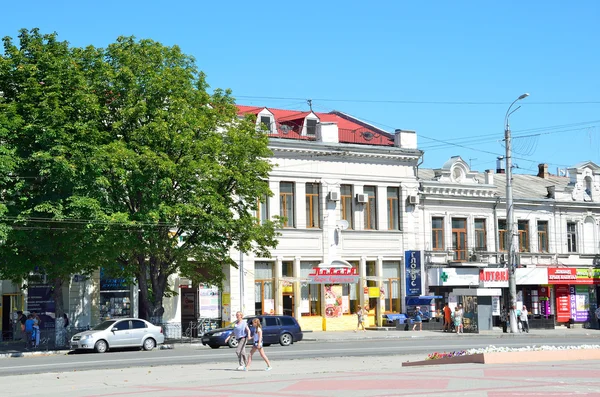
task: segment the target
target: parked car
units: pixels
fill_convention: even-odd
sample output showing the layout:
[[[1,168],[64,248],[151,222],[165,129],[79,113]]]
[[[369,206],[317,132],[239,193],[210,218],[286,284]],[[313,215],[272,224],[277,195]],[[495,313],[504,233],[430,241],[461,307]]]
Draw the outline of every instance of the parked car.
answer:
[[[284,346],[288,346],[303,339],[303,334],[300,325],[294,317],[285,315],[260,315],[258,316],[248,316],[243,319],[247,321],[253,337],[255,331],[251,325],[254,318],[260,318],[263,331],[263,345],[268,346],[272,344],[278,343]],[[237,347],[238,342],[234,337],[230,338],[227,344],[225,341],[233,331],[233,324],[228,327],[214,330],[205,333],[202,337],[202,343],[212,348],[218,348],[221,346],[229,346],[231,349]]]
[[[146,351],[154,349],[158,345],[164,343],[164,336],[162,327],[156,326],[144,320],[135,318],[125,318],[105,321],[89,330],[75,334],[71,339],[71,350],[94,350],[99,353],[103,353],[110,349],[141,346]]]

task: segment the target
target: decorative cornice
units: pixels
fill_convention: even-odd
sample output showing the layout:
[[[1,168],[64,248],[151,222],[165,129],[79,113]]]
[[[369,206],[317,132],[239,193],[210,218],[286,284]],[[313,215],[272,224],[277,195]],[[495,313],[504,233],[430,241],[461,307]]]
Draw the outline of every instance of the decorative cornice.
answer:
[[[495,187],[491,185],[469,185],[453,184],[430,182],[422,182],[421,184],[422,194],[425,196],[430,195],[443,196],[462,197],[485,198],[493,198],[497,196],[497,191]]]

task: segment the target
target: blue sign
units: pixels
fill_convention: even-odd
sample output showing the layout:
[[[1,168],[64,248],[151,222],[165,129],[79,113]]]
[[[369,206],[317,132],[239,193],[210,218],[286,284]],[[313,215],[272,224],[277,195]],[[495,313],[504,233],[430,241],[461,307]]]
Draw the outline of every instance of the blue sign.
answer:
[[[422,291],[421,286],[421,251],[405,251],[405,268],[406,290],[406,296],[417,296],[421,295]]]

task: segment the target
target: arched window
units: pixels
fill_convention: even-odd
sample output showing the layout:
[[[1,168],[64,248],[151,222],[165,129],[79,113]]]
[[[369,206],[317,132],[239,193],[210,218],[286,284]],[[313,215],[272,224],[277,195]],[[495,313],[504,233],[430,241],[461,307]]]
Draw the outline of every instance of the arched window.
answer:
[[[592,190],[593,184],[592,179],[590,176],[586,176],[585,179],[585,188],[584,201],[593,201],[592,193],[593,189]]]

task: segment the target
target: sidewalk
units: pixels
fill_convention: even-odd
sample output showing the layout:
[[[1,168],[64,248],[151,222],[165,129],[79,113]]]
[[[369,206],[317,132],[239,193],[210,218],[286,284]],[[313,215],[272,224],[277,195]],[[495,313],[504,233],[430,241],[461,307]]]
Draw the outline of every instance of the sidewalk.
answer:
[[[303,341],[315,342],[322,341],[332,342],[354,340],[410,339],[417,338],[436,339],[472,338],[489,337],[504,338],[545,336],[550,337],[588,336],[592,337],[596,336],[600,337],[600,330],[583,328],[561,328],[552,329],[534,329],[527,333],[512,334],[503,332],[499,329],[473,334],[466,333],[459,335],[452,333],[445,333],[439,330],[431,331],[402,331],[391,328],[371,328],[364,332],[342,331],[305,331]],[[55,354],[66,354],[70,351],[66,348],[42,348],[35,350],[26,350],[22,341],[0,342],[0,359],[4,358],[36,356]],[[196,347],[201,344],[199,340],[183,343],[179,340],[166,342],[163,348],[169,348],[184,349],[191,346]]]

